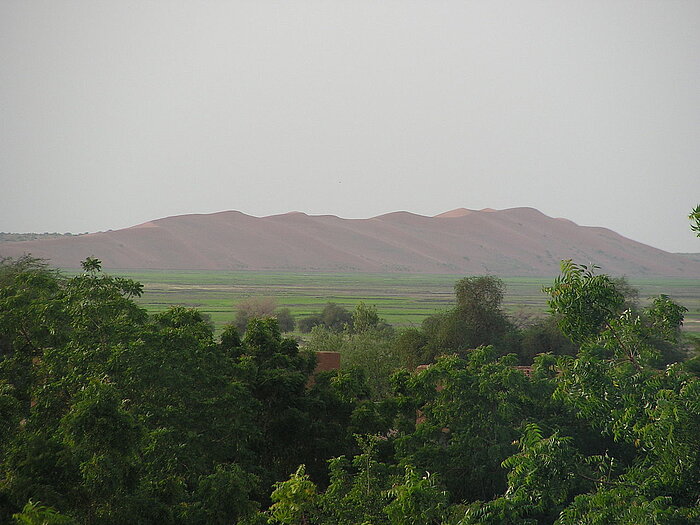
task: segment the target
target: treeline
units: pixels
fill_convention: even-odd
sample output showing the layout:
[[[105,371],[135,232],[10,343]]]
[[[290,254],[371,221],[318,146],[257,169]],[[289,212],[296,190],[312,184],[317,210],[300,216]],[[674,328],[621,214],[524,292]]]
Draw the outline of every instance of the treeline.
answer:
[[[151,316],[134,302],[143,287],[131,280],[103,275],[96,259],[86,260],[83,273],[69,279],[31,258],[3,262],[0,271],[0,522],[36,524],[366,524],[699,523],[700,511],[700,365],[680,335],[684,309],[663,295],[641,309],[626,284],[565,261],[561,275],[548,290],[552,316],[524,326],[517,323],[502,311],[503,284],[493,277],[469,277],[456,282],[454,307],[427,319],[420,327],[397,331],[382,321],[376,309],[363,303],[349,313],[332,304],[314,320],[305,346],[282,336],[275,316],[251,317],[227,327],[219,337],[199,311],[178,306]],[[316,349],[341,352],[343,369],[313,376]]]
[[[52,233],[47,232],[41,233],[18,233],[0,232],[0,242],[12,242],[21,241],[38,240],[56,238],[67,236],[75,236],[87,234],[87,231],[83,234],[75,234],[68,232],[63,234],[54,232]]]

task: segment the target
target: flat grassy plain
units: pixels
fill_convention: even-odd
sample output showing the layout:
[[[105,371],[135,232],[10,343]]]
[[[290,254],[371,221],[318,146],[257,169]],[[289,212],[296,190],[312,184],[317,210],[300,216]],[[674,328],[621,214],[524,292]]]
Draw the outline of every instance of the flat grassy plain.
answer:
[[[107,270],[108,273],[138,280],[144,285],[144,294],[138,301],[150,312],[159,312],[174,304],[195,307],[210,316],[218,331],[234,318],[236,306],[242,299],[253,296],[274,297],[280,307],[288,307],[296,318],[319,312],[327,302],[332,301],[350,309],[361,301],[376,307],[381,317],[395,326],[419,325],[424,318],[454,304],[453,284],[464,275],[412,274],[314,273],[155,270]],[[685,325],[685,330],[700,333],[700,280],[667,278],[669,279],[629,279],[630,284],[639,289],[642,304],[649,297],[665,293],[688,309]],[[552,278],[508,277],[503,279],[506,286],[505,309],[512,315],[518,317],[535,317],[545,315],[547,295],[541,289],[554,283]]]

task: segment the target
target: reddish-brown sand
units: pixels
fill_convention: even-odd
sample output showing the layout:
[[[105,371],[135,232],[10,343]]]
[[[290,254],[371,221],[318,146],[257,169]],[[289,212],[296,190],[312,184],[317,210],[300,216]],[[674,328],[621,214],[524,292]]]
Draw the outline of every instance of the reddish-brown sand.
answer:
[[[396,212],[368,219],[343,219],[332,215],[312,216],[297,212],[258,218],[234,211],[202,215],[186,215],[164,218],[121,230],[45,240],[0,243],[0,256],[19,256],[25,253],[48,259],[53,266],[73,268],[90,255],[101,259],[106,269],[181,269],[358,272],[397,272],[471,274],[493,274],[505,276],[550,276],[558,274],[560,260],[569,258],[581,264],[597,264],[605,273],[641,277],[700,277],[700,261],[667,252],[631,240],[605,228],[579,226],[568,220],[551,218],[532,208],[514,208],[503,210],[455,210],[431,217],[404,212]]]

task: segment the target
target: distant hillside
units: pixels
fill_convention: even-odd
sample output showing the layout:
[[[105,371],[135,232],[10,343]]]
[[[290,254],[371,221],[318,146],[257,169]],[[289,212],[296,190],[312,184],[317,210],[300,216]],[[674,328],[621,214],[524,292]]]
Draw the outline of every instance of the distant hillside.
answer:
[[[433,217],[397,212],[366,219],[344,219],[331,215],[311,216],[298,212],[258,218],[234,210],[204,215],[186,215],[164,218],[121,230],[51,239],[0,243],[0,256],[17,256],[27,253],[47,259],[57,267],[77,267],[86,256],[100,257],[106,269],[174,269],[395,272],[478,274],[488,273],[506,276],[551,276],[559,273],[559,260],[570,258],[580,263],[600,265],[601,271],[617,275],[700,277],[700,261],[691,257],[673,254],[633,241],[605,228],[579,226],[569,220],[551,218],[532,208],[514,208],[503,210],[455,210]]]

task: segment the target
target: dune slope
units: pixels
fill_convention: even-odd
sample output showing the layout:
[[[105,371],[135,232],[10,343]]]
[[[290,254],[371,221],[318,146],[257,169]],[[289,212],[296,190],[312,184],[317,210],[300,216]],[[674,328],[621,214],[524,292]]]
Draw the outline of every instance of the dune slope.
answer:
[[[168,217],[121,230],[43,240],[0,243],[0,257],[19,256],[26,253],[49,260],[53,266],[74,268],[89,255],[102,259],[105,269],[177,269],[393,272],[482,274],[487,273],[506,276],[550,276],[558,274],[560,260],[570,258],[579,263],[599,265],[605,273],[634,276],[700,277],[700,261],[663,251],[623,237],[605,228],[579,226],[569,220],[551,218],[532,208],[475,211],[462,208],[431,217],[404,212],[391,213],[367,219],[344,219],[329,215],[311,216],[297,212],[258,218],[235,211]]]

